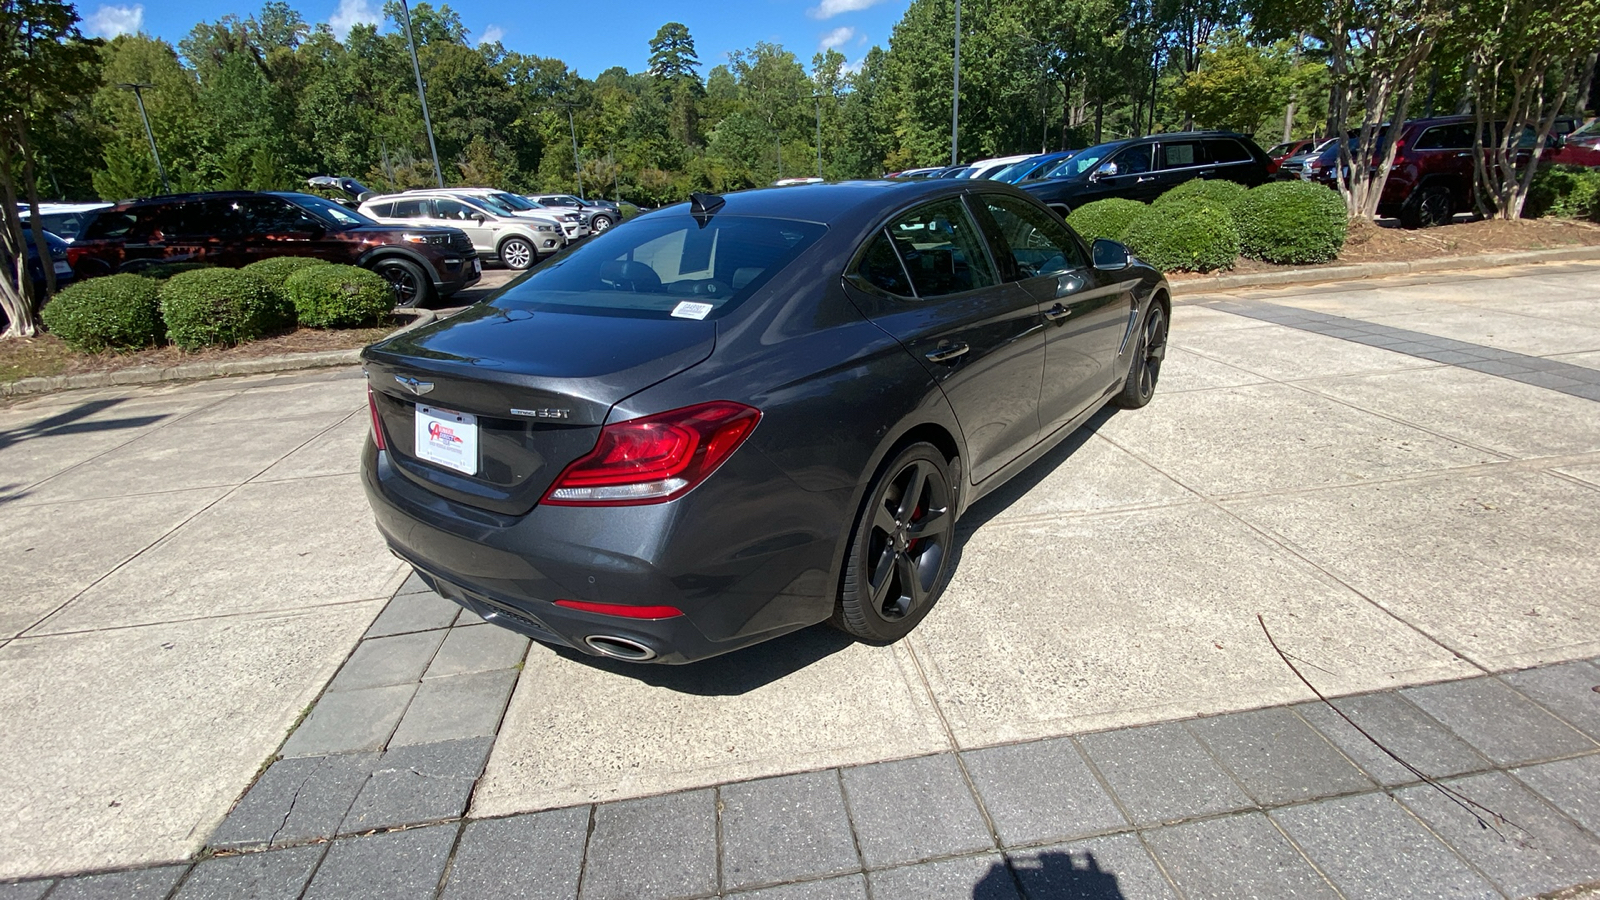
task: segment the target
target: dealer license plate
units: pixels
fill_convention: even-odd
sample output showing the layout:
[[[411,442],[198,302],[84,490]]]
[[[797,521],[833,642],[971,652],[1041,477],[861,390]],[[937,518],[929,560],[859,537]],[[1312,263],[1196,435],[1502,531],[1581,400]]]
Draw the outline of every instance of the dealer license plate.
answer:
[[[481,275],[482,269],[481,260],[475,258],[473,262],[474,275]]]
[[[60,275],[71,274],[73,270],[69,262],[62,260],[58,260],[54,262],[53,267],[55,274]]]
[[[476,474],[479,457],[477,416],[446,409],[430,407],[418,404],[416,408],[415,421],[415,457],[469,475]]]

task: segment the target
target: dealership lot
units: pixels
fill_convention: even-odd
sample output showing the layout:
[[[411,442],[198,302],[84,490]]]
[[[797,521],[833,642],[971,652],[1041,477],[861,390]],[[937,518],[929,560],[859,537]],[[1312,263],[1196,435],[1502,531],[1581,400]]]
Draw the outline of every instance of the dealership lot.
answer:
[[[956,576],[936,610],[906,642],[872,648],[819,628],[688,668],[606,665],[538,645],[507,651],[481,626],[427,600],[377,538],[355,471],[367,420],[359,370],[51,395],[0,409],[0,524],[12,597],[0,619],[0,880],[182,861],[205,848],[266,763],[363,754],[373,772],[378,753],[456,743],[457,760],[478,754],[454,811],[386,824],[501,816],[903,759],[1298,703],[1312,698],[1264,638],[1261,622],[1312,682],[1329,695],[1383,691],[1600,655],[1600,321],[1599,264],[1568,264],[1179,298],[1163,380],[1147,410],[1102,415],[1040,464],[969,512]],[[445,648],[493,645],[494,667],[463,664]],[[360,721],[369,725],[364,742],[328,743]],[[1287,832],[1317,830],[1285,813]]]

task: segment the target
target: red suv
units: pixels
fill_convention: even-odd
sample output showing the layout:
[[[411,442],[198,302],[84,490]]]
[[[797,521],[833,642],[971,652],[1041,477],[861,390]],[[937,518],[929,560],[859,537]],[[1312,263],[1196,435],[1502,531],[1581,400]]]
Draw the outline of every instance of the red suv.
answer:
[[[459,228],[385,225],[323,198],[301,193],[261,193],[240,191],[175,195],[119,203],[98,212],[69,249],[69,260],[79,278],[135,270],[162,263],[204,262],[233,268],[277,256],[304,256],[363,266],[385,277],[394,287],[399,305],[410,306],[450,295],[480,280],[482,266],[469,238]]]
[[[1377,208],[1378,216],[1399,218],[1405,227],[1412,228],[1448,223],[1455,213],[1475,210],[1474,116],[1453,116],[1408,121],[1401,130],[1394,161]],[[1535,133],[1529,128],[1519,141],[1516,162],[1519,167],[1528,164],[1535,141]],[[1494,137],[1486,137],[1484,143],[1490,146],[1504,131],[1504,123],[1499,123]]]

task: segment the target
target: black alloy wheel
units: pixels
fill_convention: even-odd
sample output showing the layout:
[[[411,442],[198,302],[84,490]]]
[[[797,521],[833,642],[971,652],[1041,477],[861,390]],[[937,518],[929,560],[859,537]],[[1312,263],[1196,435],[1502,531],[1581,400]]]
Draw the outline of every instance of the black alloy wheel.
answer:
[[[868,641],[892,642],[908,634],[931,609],[948,580],[954,528],[949,466],[940,450],[929,444],[917,442],[898,454],[873,486],[856,528],[834,624],[852,635]]]
[[[1168,329],[1167,320],[1163,307],[1157,300],[1152,301],[1139,330],[1137,342],[1123,389],[1112,401],[1118,406],[1127,409],[1138,409],[1148,404],[1152,398],[1167,348]]]
[[[609,229],[614,224],[610,217],[602,215],[597,215],[591,221],[591,230],[593,234],[599,234]]]
[[[380,260],[372,265],[372,270],[389,282],[394,294],[397,307],[408,308],[418,306],[428,299],[432,286],[419,266],[407,260],[391,257]]]
[[[1422,189],[1407,205],[1402,214],[1402,225],[1408,228],[1418,228],[1431,227],[1449,224],[1453,218],[1453,205],[1450,191],[1442,186]]]
[[[529,242],[519,237],[510,237],[502,242],[498,251],[498,256],[502,263],[512,270],[524,270],[532,266],[537,259],[537,252]]]

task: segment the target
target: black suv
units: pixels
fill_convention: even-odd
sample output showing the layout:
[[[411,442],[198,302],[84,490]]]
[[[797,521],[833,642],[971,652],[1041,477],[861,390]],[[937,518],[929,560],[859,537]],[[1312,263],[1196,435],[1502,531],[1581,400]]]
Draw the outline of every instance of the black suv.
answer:
[[[160,263],[201,262],[233,268],[276,256],[303,256],[362,266],[380,274],[394,286],[398,305],[409,306],[448,296],[480,280],[481,263],[468,236],[457,228],[385,225],[322,197],[293,192],[265,193],[240,191],[174,195],[119,203],[97,212],[67,252],[79,278],[135,270]]]
[[[1229,132],[1182,132],[1154,135],[1104,143],[1079,152],[1055,171],[1065,174],[1018,184],[1063,216],[1084,203],[1114,197],[1148,202],[1176,185],[1195,178],[1227,179],[1252,187],[1268,181],[1270,160],[1258,145],[1247,136]]]

